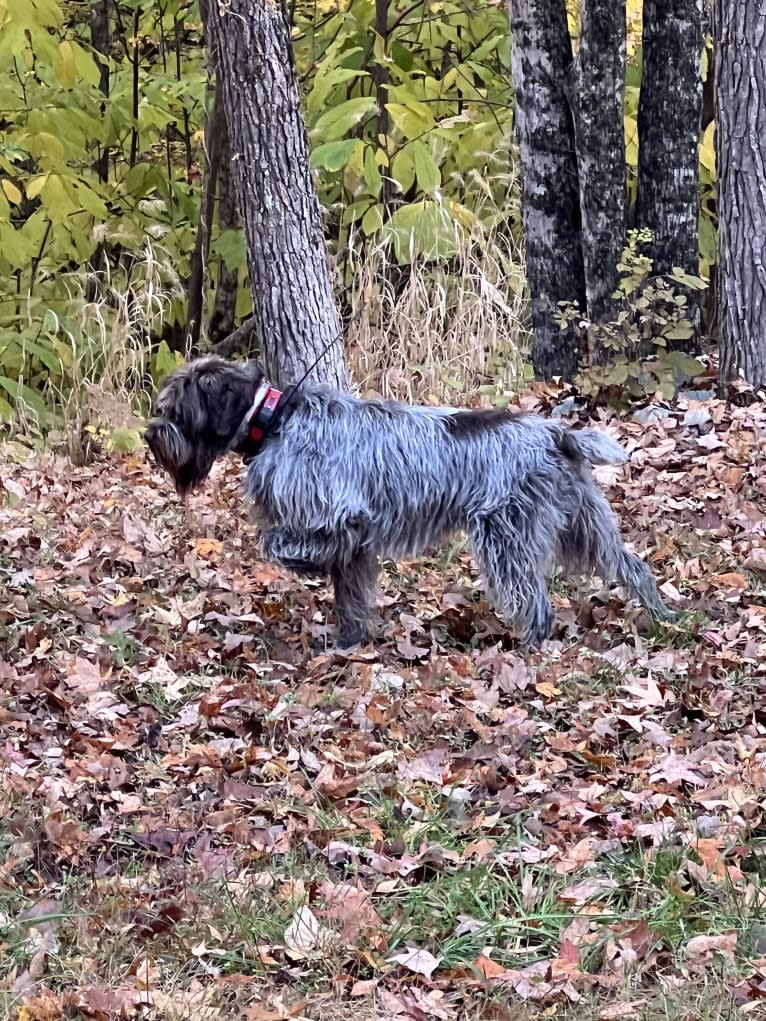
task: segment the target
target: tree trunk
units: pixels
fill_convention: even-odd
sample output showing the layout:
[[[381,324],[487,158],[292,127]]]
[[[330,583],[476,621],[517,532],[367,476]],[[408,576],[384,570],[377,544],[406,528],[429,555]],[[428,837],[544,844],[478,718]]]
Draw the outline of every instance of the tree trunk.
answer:
[[[389,0],[375,0],[375,35],[370,46],[376,51],[375,41],[376,37],[380,40],[382,55],[377,58],[373,58],[372,71],[377,107],[377,133],[379,144],[385,147],[387,157],[392,156],[388,151],[389,117],[387,107],[390,78],[389,68],[390,60],[387,56],[388,48],[388,18]],[[380,201],[385,211],[384,215],[386,219],[390,215],[394,190],[393,181],[389,173],[383,175],[381,184]]]
[[[211,317],[208,332],[211,344],[215,344],[231,334],[234,329],[236,314],[236,305],[239,286],[239,271],[237,267],[229,269],[222,258],[219,259],[213,311]],[[240,226],[231,165],[231,158],[226,123],[223,119],[218,180],[218,216],[220,232],[238,230]]]
[[[618,267],[625,243],[626,203],[624,116],[626,42],[626,20],[624,0],[582,0],[580,49],[573,67],[571,95],[574,117],[578,167],[580,208],[582,221],[581,238],[584,266],[587,319],[595,326],[615,320],[618,304],[612,296],[618,283]],[[604,353],[598,342],[596,329],[591,353],[596,361],[603,361]]]
[[[192,351],[198,351],[203,326],[208,280],[208,260],[218,178],[220,171],[222,151],[222,137],[225,132],[225,116],[220,95],[220,89],[216,89],[212,111],[205,126],[205,156],[202,180],[199,220],[194,249],[191,259],[191,269],[188,287],[188,307],[185,334]]]
[[[740,377],[757,388],[766,386],[766,257],[763,250],[766,237],[766,0],[715,0],[714,20],[716,91],[716,147],[718,167],[720,372],[723,383]]]
[[[701,61],[703,45],[703,8],[706,0],[643,0],[643,67],[638,118],[639,156],[636,226],[650,229],[653,237],[651,252],[654,273],[665,276],[676,266],[695,276],[699,271],[698,219],[699,213],[698,177],[699,159],[698,151],[702,103]],[[690,297],[693,327],[699,330],[698,302]],[[699,348],[698,334],[691,346]]]
[[[574,324],[562,330],[556,321],[560,302],[578,303],[581,309],[585,309],[577,166],[571,108],[565,94],[565,84],[572,67],[572,52],[564,0],[508,0],[512,29],[512,52],[511,69],[516,101],[515,124],[521,164],[522,217],[526,240],[526,260],[534,336],[532,358],[537,377],[548,378],[557,375],[572,379],[578,366],[577,338]]]
[[[107,105],[110,88],[110,74],[108,61],[111,47],[110,0],[95,0],[90,11],[90,26],[91,42],[99,71],[99,89],[104,97],[100,109],[102,119],[106,117]],[[102,240],[98,244],[92,254],[90,261],[90,271],[86,279],[86,300],[98,300],[101,289],[101,274],[107,277],[109,259],[106,242]],[[102,184],[107,184],[109,175],[109,165],[110,153],[108,145],[97,144],[97,156],[93,168]],[[33,264],[32,283],[36,268]]]
[[[101,106],[101,116],[106,114],[106,100],[109,95],[109,69],[108,60],[111,44],[111,37],[109,15],[110,0],[96,0],[91,8],[90,19],[91,41],[99,69],[99,88],[105,99]],[[99,153],[94,168],[101,182],[106,183],[108,179],[109,159],[109,146],[99,147]]]
[[[230,0],[226,4],[210,3],[208,18],[211,46],[224,102],[247,245],[249,274],[253,296],[255,325],[267,373],[280,386],[297,381],[320,358],[307,377],[345,387],[347,380],[324,242],[320,209],[310,168],[307,137],[301,109],[287,21],[281,6],[273,0]]]

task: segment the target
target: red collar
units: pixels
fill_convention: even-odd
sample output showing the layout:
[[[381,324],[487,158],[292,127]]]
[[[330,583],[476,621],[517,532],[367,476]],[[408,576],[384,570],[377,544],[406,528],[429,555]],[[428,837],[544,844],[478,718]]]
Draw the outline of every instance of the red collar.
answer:
[[[243,445],[242,453],[247,460],[253,458],[258,452],[274,421],[277,408],[282,397],[282,392],[272,387],[268,382],[264,381],[257,389],[253,402],[245,417],[247,425],[247,433]]]

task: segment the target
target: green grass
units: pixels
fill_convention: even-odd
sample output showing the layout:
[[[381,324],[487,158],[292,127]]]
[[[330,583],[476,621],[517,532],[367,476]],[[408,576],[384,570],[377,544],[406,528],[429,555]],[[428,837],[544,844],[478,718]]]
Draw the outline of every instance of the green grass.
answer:
[[[590,936],[582,948],[580,968],[602,973],[604,948],[622,922],[646,922],[657,949],[679,961],[691,936],[737,931],[743,957],[755,952],[751,937],[761,923],[759,880],[749,905],[726,883],[701,890],[684,870],[695,857],[694,850],[671,842],[651,851],[637,843],[618,855],[605,855],[565,876],[546,865],[520,865],[511,853],[521,845],[517,818],[483,862],[454,862],[447,856],[418,867],[382,893],[375,892],[386,876],[357,875],[357,864],[331,868],[320,855],[293,853],[268,859],[269,880],[258,860],[228,880],[214,880],[188,870],[180,858],[159,867],[127,841],[117,871],[100,878],[72,872],[27,898],[24,872],[12,875],[14,882],[0,891],[0,935],[7,969],[28,969],[47,925],[54,938],[46,969],[46,985],[55,990],[86,982],[93,967],[102,982],[118,982],[139,951],[159,960],[164,973],[182,982],[203,978],[209,969],[272,981],[276,968],[268,948],[283,946],[286,929],[299,908],[323,880],[354,883],[358,877],[370,890],[389,954],[414,944],[442,958],[441,968],[468,969],[482,952],[504,967],[519,968],[558,956],[563,930],[578,919],[588,919]],[[388,840],[400,839],[414,854],[422,843],[459,853],[475,835],[462,833],[451,816],[446,798],[425,798],[417,820],[405,817],[380,793],[376,816]],[[334,975],[348,966],[348,951],[342,949],[307,956],[296,970],[296,987],[309,994],[327,989]],[[707,1001],[703,990],[668,998],[654,990],[638,1017],[653,1021],[685,1016],[671,1013],[682,1002],[691,1012]],[[565,888],[591,878],[610,879],[615,885],[583,908],[560,897]],[[343,840],[343,816],[329,804],[325,811],[312,808],[319,828]],[[698,1015],[706,1020],[732,1017],[722,997],[710,994],[714,1012]],[[56,904],[28,925],[23,912],[47,897]],[[597,1019],[601,1008],[597,1002],[570,1017]],[[6,856],[15,838],[0,829],[0,851]],[[499,989],[485,995],[482,1012],[501,1000]],[[376,969],[358,963],[356,977],[374,978]],[[642,999],[646,994],[626,986],[623,999]],[[12,998],[8,998],[0,1016],[15,1017]],[[537,1016],[518,1006],[518,1019]],[[28,873],[32,887],[38,878]]]

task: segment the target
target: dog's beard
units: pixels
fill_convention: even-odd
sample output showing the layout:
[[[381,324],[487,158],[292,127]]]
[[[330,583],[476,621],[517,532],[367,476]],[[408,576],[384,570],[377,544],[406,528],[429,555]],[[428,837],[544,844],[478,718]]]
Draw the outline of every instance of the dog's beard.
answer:
[[[206,446],[196,446],[190,442],[178,426],[167,418],[156,418],[150,423],[145,434],[146,442],[159,465],[167,471],[173,479],[177,493],[183,500],[192,491],[203,483],[212,469],[217,453]]]

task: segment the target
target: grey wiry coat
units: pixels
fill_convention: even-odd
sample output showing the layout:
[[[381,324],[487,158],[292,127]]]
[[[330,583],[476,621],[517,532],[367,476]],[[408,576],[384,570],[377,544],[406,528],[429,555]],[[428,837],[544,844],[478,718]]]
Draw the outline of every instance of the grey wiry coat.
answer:
[[[266,528],[261,541],[262,554],[298,572],[328,574],[334,583],[340,644],[349,644],[370,637],[369,610],[380,558],[410,556],[464,528],[500,615],[518,626],[524,644],[537,644],[549,634],[553,617],[545,576],[558,563],[570,571],[598,573],[607,580],[618,580],[658,617],[668,615],[647,566],[624,548],[612,510],[592,477],[590,465],[624,462],[624,449],[604,434],[592,429],[573,430],[535,416],[495,410],[477,411],[425,408],[384,401],[367,401],[322,387],[305,386],[283,403],[283,413],[249,465],[246,487]],[[205,480],[216,457],[233,450],[247,453],[251,404],[264,376],[258,366],[205,357],[176,370],[165,382],[156,402],[158,416],[150,424],[145,438],[158,460],[171,473],[181,494]]]

